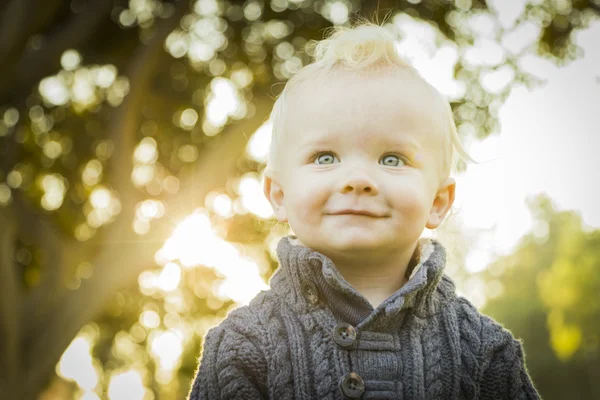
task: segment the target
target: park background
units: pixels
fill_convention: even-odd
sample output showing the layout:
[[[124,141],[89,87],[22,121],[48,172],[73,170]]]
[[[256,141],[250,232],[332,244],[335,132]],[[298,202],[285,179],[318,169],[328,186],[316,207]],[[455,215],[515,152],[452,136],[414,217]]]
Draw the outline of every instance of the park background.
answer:
[[[544,399],[600,399],[600,160],[600,2],[596,0],[501,1],[459,0],[360,1],[356,0],[181,0],[7,0],[0,5],[0,399],[185,399],[196,369],[203,335],[232,309],[248,302],[267,282],[277,265],[274,250],[277,240],[290,232],[275,220],[261,192],[261,177],[270,138],[269,112],[285,81],[311,60],[310,41],[322,39],[328,27],[348,24],[358,15],[383,24],[398,39],[398,50],[433,84],[450,98],[462,141],[479,164],[457,165],[457,190],[454,214],[436,231],[423,234],[439,238],[449,251],[447,273],[454,279],[461,294],[523,339],[529,372]]]

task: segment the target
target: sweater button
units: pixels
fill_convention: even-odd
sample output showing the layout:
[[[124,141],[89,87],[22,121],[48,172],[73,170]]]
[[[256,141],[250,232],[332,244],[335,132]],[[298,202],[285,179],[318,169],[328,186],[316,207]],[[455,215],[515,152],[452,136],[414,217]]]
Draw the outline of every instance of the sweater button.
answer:
[[[356,340],[357,334],[356,329],[351,325],[347,323],[339,323],[333,328],[332,332],[333,340],[340,346],[345,348],[353,345]]]
[[[363,379],[359,375],[355,373],[350,373],[341,378],[340,385],[341,389],[345,396],[352,399],[357,399],[361,397],[364,392],[365,387]]]
[[[308,281],[302,285],[302,292],[304,296],[310,304],[315,305],[319,302],[319,298],[317,288],[312,282]]]

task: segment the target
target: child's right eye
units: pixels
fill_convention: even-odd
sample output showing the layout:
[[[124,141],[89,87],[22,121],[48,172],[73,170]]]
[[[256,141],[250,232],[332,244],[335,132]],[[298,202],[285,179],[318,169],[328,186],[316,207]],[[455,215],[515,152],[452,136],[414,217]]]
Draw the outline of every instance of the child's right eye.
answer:
[[[317,164],[322,165],[332,164],[338,159],[331,153],[320,153],[316,158],[314,162]]]

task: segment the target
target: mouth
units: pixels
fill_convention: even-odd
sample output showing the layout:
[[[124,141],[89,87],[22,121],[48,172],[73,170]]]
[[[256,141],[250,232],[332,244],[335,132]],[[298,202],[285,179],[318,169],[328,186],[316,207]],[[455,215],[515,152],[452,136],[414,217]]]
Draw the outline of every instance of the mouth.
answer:
[[[331,213],[329,214],[332,215],[351,215],[366,216],[374,218],[380,218],[385,217],[385,215],[368,211],[363,210],[359,210],[345,209],[347,210],[342,210]]]

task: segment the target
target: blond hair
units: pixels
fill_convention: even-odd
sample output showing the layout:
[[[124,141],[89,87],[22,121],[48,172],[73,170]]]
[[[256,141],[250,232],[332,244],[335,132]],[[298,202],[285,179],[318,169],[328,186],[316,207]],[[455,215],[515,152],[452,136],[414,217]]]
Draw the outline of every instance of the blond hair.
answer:
[[[382,68],[391,68],[404,71],[421,81],[432,92],[437,103],[441,125],[445,131],[441,145],[442,155],[442,161],[440,165],[440,175],[443,179],[450,175],[455,151],[465,161],[475,162],[464,148],[459,138],[451,107],[447,99],[436,89],[423,79],[416,69],[397,53],[395,40],[388,30],[380,26],[367,22],[363,22],[351,28],[339,27],[333,28],[331,35],[317,43],[314,52],[315,58],[314,62],[304,67],[289,80],[274,105],[270,118],[273,128],[271,145],[265,173],[272,177],[276,175],[281,154],[278,150],[284,136],[285,109],[286,99],[292,91],[303,83],[317,79],[323,79],[340,68],[353,71],[370,71]]]

